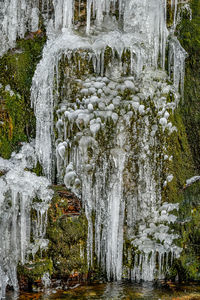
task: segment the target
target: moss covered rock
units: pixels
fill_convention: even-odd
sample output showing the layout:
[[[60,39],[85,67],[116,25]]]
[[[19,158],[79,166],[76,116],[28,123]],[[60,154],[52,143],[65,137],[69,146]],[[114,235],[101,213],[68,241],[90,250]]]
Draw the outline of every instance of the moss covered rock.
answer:
[[[53,264],[51,259],[45,258],[39,258],[31,262],[30,260],[30,262],[23,265],[19,264],[18,267],[18,275],[20,287],[23,289],[25,288],[30,289],[32,289],[33,284],[41,284],[41,280],[44,274],[48,273],[46,274],[52,275],[53,271]]]
[[[34,114],[31,108],[30,99],[30,90],[35,69],[41,57],[43,47],[46,39],[44,35],[40,32],[39,34],[28,36],[23,40],[18,41],[15,49],[10,50],[7,54],[0,58],[0,157],[9,158],[12,152],[18,150],[21,142],[26,141],[31,137],[34,137],[35,127],[35,119]]]
[[[53,274],[55,278],[68,279],[74,276],[74,274],[79,275],[87,273],[88,269],[87,262],[87,253],[86,249],[87,233],[87,220],[84,214],[81,210],[80,200],[61,186],[54,187],[55,194],[48,213],[47,237],[49,240],[48,257],[51,257],[53,261]]]
[[[197,171],[200,171],[200,109],[200,71],[199,67],[200,63],[200,4],[199,0],[191,0],[192,15],[192,19],[191,21],[187,11],[183,11],[183,17],[181,22],[178,28],[178,36],[182,45],[188,54],[186,61],[185,86],[184,98],[181,107],[181,112],[186,129],[188,139],[193,155],[193,157]]]
[[[169,150],[171,155],[173,155],[173,160],[165,167],[174,175],[174,179],[168,185],[164,192],[164,196],[169,202],[180,202],[180,208],[177,215],[178,221],[174,228],[180,233],[180,238],[178,242],[179,246],[183,248],[180,258],[175,261],[169,272],[168,277],[172,279],[187,280],[200,280],[200,200],[199,196],[200,192],[200,184],[196,183],[185,189],[185,183],[187,179],[195,175],[199,175],[200,167],[200,155],[199,151],[200,147],[200,75],[199,67],[200,59],[200,2],[197,0],[191,0],[190,3],[192,11],[192,21],[190,18],[190,13],[186,8],[181,11],[182,17],[181,21],[177,29],[177,35],[182,45],[189,55],[186,60],[185,87],[184,97],[179,105],[179,109],[175,113],[172,121],[176,126],[178,130],[168,141]]]
[[[23,265],[19,264],[18,267],[18,276],[20,285],[22,289],[28,288],[30,290],[34,287],[42,287],[42,278],[44,274],[48,274],[53,280],[61,280],[64,285],[70,283],[71,281],[75,282],[87,278],[88,271],[87,256],[87,220],[83,212],[82,212],[80,200],[73,194],[68,191],[62,186],[53,186],[52,188],[55,193],[48,212],[48,216],[46,232],[46,237],[49,241],[48,246],[42,251],[38,250],[34,257],[30,255],[30,261]],[[33,212],[32,217],[33,220],[38,217]]]
[[[172,267],[169,271],[168,277],[171,279],[179,279],[180,281],[185,280],[189,281],[194,280],[200,280],[200,182],[197,182],[186,188],[182,189],[181,193],[182,199],[180,206],[178,217],[178,224],[180,235],[179,245],[183,248],[180,258],[175,261]]]

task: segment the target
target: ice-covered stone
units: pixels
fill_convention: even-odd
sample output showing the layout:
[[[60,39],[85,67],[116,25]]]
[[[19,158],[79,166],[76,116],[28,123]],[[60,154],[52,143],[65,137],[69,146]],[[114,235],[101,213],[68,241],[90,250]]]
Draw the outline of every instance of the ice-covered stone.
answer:
[[[195,176],[191,178],[186,180],[186,187],[200,180],[200,176]]]
[[[89,105],[88,103],[88,109],[91,113],[94,109],[93,106],[94,105],[90,103]]]
[[[140,114],[144,114],[145,112],[145,106],[143,105],[139,105],[138,110]]]
[[[135,87],[132,81],[128,80],[127,80],[124,82],[127,89],[134,90]]]
[[[167,124],[167,120],[164,116],[163,118],[161,118],[159,122],[162,126],[166,126]]]
[[[95,134],[99,131],[100,127],[100,124],[99,123],[95,123],[90,125],[90,130],[92,134],[97,135]]]

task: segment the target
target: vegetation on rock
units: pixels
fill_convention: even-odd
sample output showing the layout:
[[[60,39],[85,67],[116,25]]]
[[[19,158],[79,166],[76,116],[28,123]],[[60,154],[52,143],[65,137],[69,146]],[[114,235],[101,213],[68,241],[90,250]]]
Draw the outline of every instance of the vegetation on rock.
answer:
[[[30,137],[34,137],[35,127],[35,119],[33,111],[30,104],[30,90],[34,73],[36,66],[40,59],[42,51],[46,39],[42,33],[29,36],[23,40],[18,41],[15,49],[10,50],[7,54],[0,58],[0,103],[0,155],[4,158],[9,158],[12,152],[18,150],[21,142],[27,141]]]

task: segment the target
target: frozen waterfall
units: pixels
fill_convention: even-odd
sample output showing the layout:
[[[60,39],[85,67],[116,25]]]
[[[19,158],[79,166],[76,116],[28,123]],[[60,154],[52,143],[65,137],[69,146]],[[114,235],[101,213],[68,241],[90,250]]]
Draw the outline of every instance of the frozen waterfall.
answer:
[[[167,119],[177,105],[177,100],[173,103],[167,103],[166,96],[170,92],[175,95],[175,99],[179,98],[173,86],[167,85],[165,72],[156,70],[165,67],[165,56],[169,33],[166,24],[166,1],[161,0],[141,1],[136,0],[124,1],[91,1],[87,0],[86,36],[81,37],[72,31],[74,7],[72,1],[68,1],[67,10],[65,1],[55,2],[55,15],[52,22],[50,38],[44,50],[43,57],[34,75],[32,90],[32,100],[37,120],[36,146],[38,157],[48,178],[54,180],[56,174],[58,182],[63,183],[82,198],[88,220],[88,263],[92,265],[94,255],[96,255],[100,265],[106,271],[108,279],[121,279],[123,270],[122,258],[123,254],[124,224],[127,224],[127,235],[143,254],[136,257],[131,277],[136,280],[152,280],[156,278],[162,278],[165,271],[163,264],[169,264],[166,257],[178,256],[181,250],[172,244],[177,235],[169,232],[169,227],[160,224],[174,222],[176,218],[171,216],[168,207],[165,214],[160,210],[162,201],[161,196],[162,183],[154,174],[161,176],[162,167],[158,167],[158,154],[155,149],[159,143],[159,128],[168,135],[176,129]],[[97,77],[88,76],[75,80],[78,92],[72,96],[70,77],[76,74],[65,74],[67,86],[62,88],[63,97],[60,101],[60,61],[67,61],[69,67],[73,65],[80,48],[82,52],[76,67],[80,68],[81,60],[86,59],[91,62]],[[174,82],[177,89],[183,76],[184,62],[184,50],[177,52],[176,44],[171,42],[170,66],[174,69]],[[110,15],[117,6],[124,27],[119,31],[118,20]],[[105,66],[105,58],[107,46],[111,49],[112,56],[110,66]],[[150,119],[152,101],[157,115],[152,126]],[[122,59],[127,50],[131,54],[128,63],[122,63]],[[134,229],[139,223],[142,229],[137,237]],[[161,227],[150,227],[156,217]],[[54,128],[53,119],[55,109],[57,113],[57,122]],[[162,245],[164,235],[168,238],[166,244]],[[157,257],[160,257],[159,269],[157,270]],[[149,239],[149,235],[156,237],[154,242]],[[92,214],[95,214],[95,223],[93,224]],[[57,141],[54,135],[54,129],[57,133]],[[128,99],[125,94],[128,89],[129,93]],[[130,182],[130,186],[126,183],[127,177]],[[56,167],[54,161],[54,155],[56,155]],[[61,20],[58,15],[64,16]],[[108,24],[111,31],[107,30]],[[160,238],[160,244],[156,242]],[[92,251],[95,244],[95,252]],[[155,83],[158,78],[159,84]],[[93,236],[93,225],[95,229]]]
[[[81,198],[88,222],[88,239],[87,244],[88,266],[92,266],[95,255],[99,265],[105,272],[108,280],[120,280],[128,273],[132,281],[163,279],[168,267],[181,251],[174,242],[179,236],[170,229],[170,224],[176,221],[173,211],[179,209],[177,204],[162,203],[162,190],[174,177],[170,174],[165,174],[163,170],[164,160],[169,159],[167,149],[166,137],[176,130],[169,118],[173,113],[180,99],[179,90],[183,90],[184,74],[184,65],[186,53],[174,35],[174,26],[170,31],[167,27],[167,0],[85,0],[87,11],[84,26],[75,20],[75,0],[33,1],[6,0],[4,3],[0,2],[2,24],[0,28],[0,37],[6,42],[0,49],[0,56],[9,48],[14,47],[17,37],[24,37],[26,31],[37,31],[41,16],[46,27],[48,38],[41,61],[38,65],[32,82],[31,99],[36,118],[36,133],[35,146],[24,145],[20,153],[15,155],[8,161],[0,160],[0,170],[5,170],[5,175],[0,178],[0,203],[6,207],[0,223],[2,238],[0,265],[0,278],[1,296],[3,297],[8,283],[17,289],[16,267],[19,260],[23,263],[28,252],[34,254],[41,245],[30,243],[30,207],[38,212],[36,236],[40,240],[45,239],[45,217],[52,194],[48,187],[50,182],[63,184]],[[37,176],[25,170],[28,164],[34,165],[38,159],[47,178]],[[123,262],[124,250],[132,262],[129,273]],[[178,1],[171,1],[175,26],[178,7]],[[169,47],[169,75],[165,70],[166,51]],[[124,239],[129,240],[134,252],[124,248]],[[41,206],[32,202],[35,196],[42,200]],[[78,10],[80,16],[80,4],[85,1],[80,1]],[[27,152],[34,155],[27,157]],[[7,232],[6,239],[3,232]],[[170,85],[169,78],[173,79]]]

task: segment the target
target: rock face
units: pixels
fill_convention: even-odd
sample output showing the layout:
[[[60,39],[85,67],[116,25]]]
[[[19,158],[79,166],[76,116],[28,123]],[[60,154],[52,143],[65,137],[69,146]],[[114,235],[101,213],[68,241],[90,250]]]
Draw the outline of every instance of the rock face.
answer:
[[[40,183],[44,174],[51,182],[51,188],[55,191],[46,215],[44,239],[48,241],[42,252],[42,245],[32,254],[23,242],[16,250],[24,249],[23,259],[17,259],[19,284],[21,288],[54,284],[65,286],[67,282],[76,282],[86,279],[91,270],[95,270],[97,275],[102,274],[109,280],[127,278],[138,281],[168,278],[199,279],[199,260],[198,256],[199,226],[198,182],[188,186],[186,180],[198,174],[199,166],[198,145],[199,141],[198,122],[198,100],[197,91],[200,85],[199,73],[196,64],[199,60],[198,40],[200,35],[198,27],[200,8],[197,0],[177,5],[177,1],[169,1],[166,8],[162,0],[141,1],[135,0],[125,1],[103,0],[100,6],[100,1],[28,1],[23,8],[20,1],[14,0],[0,4],[8,19],[0,30],[6,42],[2,53],[10,47],[15,47],[0,58],[1,69],[0,94],[0,115],[2,119],[0,125],[0,155],[7,158],[20,148],[20,142],[28,140],[36,134],[36,140],[33,147],[38,159],[31,168],[23,165],[23,172],[31,173]],[[30,221],[30,240],[33,244],[34,236],[41,224],[38,217],[39,211],[31,204],[27,214]],[[15,269],[6,282],[0,281],[1,293],[5,288],[7,283],[17,289],[16,271]],[[4,183],[8,170],[0,166],[0,180]],[[13,203],[10,208],[16,212],[17,221],[22,211],[22,206],[16,209]],[[11,17],[12,3],[16,5],[18,13]],[[38,203],[37,192],[27,203]],[[3,217],[0,213],[0,232],[3,236]],[[30,105],[30,97],[34,108],[36,123]],[[0,260],[0,278],[2,270],[7,270]],[[19,221],[19,235],[22,239],[22,225]],[[9,204],[6,194],[2,192],[2,199]],[[186,62],[186,79],[184,84],[185,58]],[[168,74],[165,69],[166,59],[168,63]],[[47,35],[48,41],[41,55]],[[11,33],[11,23],[16,28]],[[24,40],[15,41],[25,36]]]

